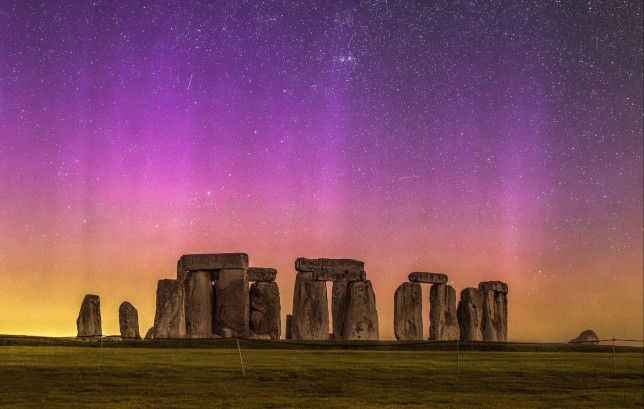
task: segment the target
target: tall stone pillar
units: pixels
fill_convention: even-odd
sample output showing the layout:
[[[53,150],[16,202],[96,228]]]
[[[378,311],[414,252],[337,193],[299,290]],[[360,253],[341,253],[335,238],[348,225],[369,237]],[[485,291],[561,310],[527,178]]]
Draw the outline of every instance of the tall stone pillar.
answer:
[[[273,282],[254,282],[250,288],[250,330],[252,334],[259,335],[269,335],[271,339],[279,339],[281,331],[281,318],[280,295],[277,283]]]
[[[483,340],[488,341],[507,342],[507,296],[508,288],[507,284],[497,281],[481,282],[478,289],[482,298],[482,310],[481,331],[483,336]]]
[[[229,329],[231,336],[242,337],[249,337],[249,295],[248,274],[246,269],[221,269],[215,286],[216,290],[215,329],[215,333],[225,336]]]
[[[156,295],[156,309],[154,323],[154,338],[180,338],[185,337],[186,333],[185,322],[184,297],[183,287],[182,283],[177,280],[167,279],[158,280]]]
[[[460,330],[457,318],[456,309],[456,294],[454,289],[450,285],[442,284],[433,284],[430,290],[430,323],[429,340],[458,340],[460,337]]]
[[[100,307],[100,299],[98,295],[86,294],[83,300],[77,320],[77,336],[80,338],[100,338],[102,335],[102,327]]]
[[[419,283],[404,282],[396,290],[394,296],[394,332],[397,340],[423,340],[422,302],[422,289]]]
[[[342,338],[344,323],[346,311],[347,289],[349,282],[345,281],[334,281],[332,287],[332,315],[333,335],[335,340],[341,340]]]
[[[203,338],[212,336],[213,332],[213,291],[211,275],[209,271],[197,270],[199,271],[188,271],[185,282],[185,311],[186,335],[191,338]]]
[[[345,314],[342,340],[379,340],[379,327],[376,306],[375,294],[370,281],[355,281],[349,282],[347,289],[346,310]]]
[[[482,313],[483,306],[481,293],[475,288],[466,288],[461,291],[460,300],[458,305],[457,314],[460,330],[460,341],[483,341],[483,336],[481,331]]]
[[[293,309],[291,324],[291,334],[292,339],[308,340],[327,340],[329,336],[329,325],[328,306],[326,284],[324,281],[314,281],[310,273],[303,273],[301,272],[297,274],[294,288]]]

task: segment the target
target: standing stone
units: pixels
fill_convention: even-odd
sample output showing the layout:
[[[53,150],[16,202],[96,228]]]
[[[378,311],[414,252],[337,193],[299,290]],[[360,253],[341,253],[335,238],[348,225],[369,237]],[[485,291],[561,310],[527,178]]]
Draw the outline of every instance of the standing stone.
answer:
[[[460,336],[460,331],[456,311],[456,293],[452,286],[444,284],[433,284],[430,290],[430,321],[429,340],[459,340]]]
[[[370,280],[362,281],[349,282],[347,288],[346,310],[342,335],[342,340],[379,340],[379,330],[378,317],[376,307],[375,295]]]
[[[156,328],[152,327],[146,332],[144,339],[148,340],[153,339],[154,339],[155,329]]]
[[[338,340],[342,339],[343,330],[346,311],[347,287],[349,282],[343,281],[334,281],[332,288],[332,314],[333,336],[334,339]]]
[[[423,340],[422,299],[422,289],[419,283],[406,282],[400,285],[396,290],[394,296],[394,332],[397,340]]]
[[[223,336],[227,333],[226,329],[230,330],[231,335],[237,337],[249,337],[249,291],[248,274],[246,269],[223,269],[219,271],[219,277],[215,286],[216,291],[215,300],[215,333],[219,334]]]
[[[479,284],[478,289],[482,296],[482,311],[481,330],[484,341],[488,341],[503,342],[507,341],[507,284],[500,282],[484,282]],[[499,288],[502,291],[494,291]]]
[[[141,339],[139,332],[138,311],[133,307],[131,303],[125,301],[120,305],[119,310],[119,321],[120,333],[122,338]]]
[[[281,313],[279,289],[276,282],[254,282],[250,288],[250,330],[253,335],[267,335],[272,339],[279,339],[281,331]]]
[[[481,293],[475,288],[464,288],[461,292],[457,313],[460,330],[460,340],[465,341],[483,341],[483,336],[481,331],[482,313],[483,306]]]
[[[291,331],[292,325],[292,315],[288,314],[287,316],[286,314],[286,325],[285,332],[286,330],[285,339],[292,339]]]
[[[102,336],[102,331],[100,307],[100,299],[98,295],[87,294],[84,298],[81,306],[77,320],[77,336],[80,338],[84,337],[93,338]]]
[[[298,273],[295,280],[293,304],[293,311],[291,323],[291,334],[292,339],[306,340],[324,340],[328,339],[329,331],[329,320],[326,283],[322,281],[309,280],[305,273]]]
[[[181,338],[186,335],[184,305],[183,284],[177,280],[168,279],[158,280],[156,296],[156,309],[154,323],[155,332],[153,338]]]
[[[210,337],[213,332],[213,289],[210,271],[188,271],[185,283],[185,315],[186,335],[190,338],[199,338]]]

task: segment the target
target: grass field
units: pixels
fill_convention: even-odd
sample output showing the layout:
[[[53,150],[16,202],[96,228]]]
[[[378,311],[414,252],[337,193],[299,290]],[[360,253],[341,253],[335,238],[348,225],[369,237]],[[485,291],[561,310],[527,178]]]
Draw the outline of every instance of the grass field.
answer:
[[[459,408],[468,407],[491,408],[642,408],[644,404],[644,365],[642,352],[624,352],[616,354],[615,363],[611,352],[515,352],[461,351],[457,361],[456,351],[326,350],[250,349],[242,345],[242,354],[246,375],[242,374],[239,352],[228,343],[222,348],[155,348],[52,346],[0,346],[0,406],[10,408],[27,407],[176,408],[355,408]]]

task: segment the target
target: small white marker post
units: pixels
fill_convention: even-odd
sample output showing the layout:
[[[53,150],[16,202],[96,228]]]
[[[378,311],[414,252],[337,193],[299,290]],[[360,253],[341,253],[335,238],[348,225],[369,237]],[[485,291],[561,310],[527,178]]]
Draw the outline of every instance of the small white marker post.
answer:
[[[459,344],[459,340],[456,340],[457,354],[457,375],[460,375],[460,355]]]
[[[612,351],[613,357],[614,371],[614,375],[616,375],[616,359],[615,342],[616,338],[613,338],[612,341]]]
[[[239,355],[241,365],[242,369],[243,376],[245,376],[245,371],[242,356],[239,341],[240,340],[236,337],[237,344]]]

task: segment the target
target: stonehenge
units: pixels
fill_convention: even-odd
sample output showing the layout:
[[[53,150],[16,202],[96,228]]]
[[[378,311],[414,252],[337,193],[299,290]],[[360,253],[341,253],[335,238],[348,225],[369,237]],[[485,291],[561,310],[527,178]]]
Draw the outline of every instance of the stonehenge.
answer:
[[[134,306],[130,303],[126,301],[119,306],[119,323],[120,333],[122,338],[140,339],[138,317],[138,312]]]
[[[498,281],[481,282],[477,288],[467,288],[461,291],[460,300],[456,309],[456,293],[452,286],[447,284],[448,278],[446,274],[425,272],[413,272],[408,275],[408,282],[399,286],[394,295],[394,333],[397,340],[422,339],[422,307],[420,283],[432,284],[430,288],[429,340],[446,341],[453,340],[507,342],[507,298],[508,284]]]
[[[153,338],[199,338],[222,337],[261,337],[279,338],[281,322],[280,313],[279,291],[275,282],[277,270],[263,267],[249,267],[248,255],[244,253],[214,253],[210,254],[192,254],[182,255],[177,262],[177,278],[160,280],[157,289],[157,298]],[[252,282],[254,287],[252,296],[248,285]]]
[[[293,312],[287,330],[287,338],[306,340],[325,340],[331,338],[338,340],[379,340],[379,328],[375,297],[371,283],[367,280],[363,262],[350,259],[334,259],[322,258],[316,259],[298,258],[295,262],[296,278],[293,299]],[[333,333],[329,335],[329,317],[326,281],[332,281],[332,305]]]
[[[98,295],[86,294],[83,299],[77,320],[77,338],[100,338],[102,335],[101,314],[100,309],[100,299]]]

